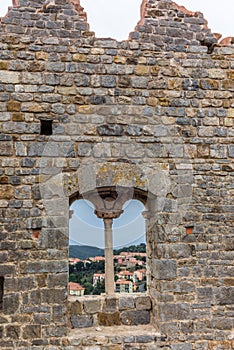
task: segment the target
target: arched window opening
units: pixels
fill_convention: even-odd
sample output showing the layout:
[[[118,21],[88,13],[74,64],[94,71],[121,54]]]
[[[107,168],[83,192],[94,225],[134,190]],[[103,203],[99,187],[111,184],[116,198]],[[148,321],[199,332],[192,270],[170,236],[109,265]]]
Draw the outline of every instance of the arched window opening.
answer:
[[[145,292],[147,288],[146,277],[146,245],[145,222],[142,212],[146,210],[143,203],[135,199],[127,200],[122,206],[121,213],[114,212],[114,218],[97,209],[92,202],[86,199],[77,199],[70,205],[69,240],[69,294],[74,296],[93,295],[120,293],[130,293]]]

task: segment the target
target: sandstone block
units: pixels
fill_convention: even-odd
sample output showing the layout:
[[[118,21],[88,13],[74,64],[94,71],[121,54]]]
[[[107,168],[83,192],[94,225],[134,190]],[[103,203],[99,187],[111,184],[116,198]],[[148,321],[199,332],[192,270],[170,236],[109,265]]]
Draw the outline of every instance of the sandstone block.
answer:
[[[76,61],[81,62],[85,62],[87,59],[87,55],[83,54],[73,54],[73,60]]]
[[[0,185],[0,199],[6,199],[4,200],[11,199],[13,196],[13,187],[10,185]]]
[[[98,321],[100,325],[105,326],[109,326],[120,325],[121,323],[120,318],[120,314],[117,310],[116,312],[102,312],[98,313]]]
[[[11,71],[7,71],[1,70],[0,73],[0,83],[12,84],[16,84],[20,83],[20,74],[19,72]]]
[[[149,67],[142,65],[137,65],[134,70],[134,72],[135,74],[140,76],[143,75],[147,75],[149,72]]]

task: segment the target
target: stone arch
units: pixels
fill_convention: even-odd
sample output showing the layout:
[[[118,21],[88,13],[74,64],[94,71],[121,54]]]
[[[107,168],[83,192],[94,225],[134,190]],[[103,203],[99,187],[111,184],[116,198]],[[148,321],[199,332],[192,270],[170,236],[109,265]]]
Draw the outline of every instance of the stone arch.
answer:
[[[115,290],[114,287],[114,279],[113,248],[113,236],[112,227],[114,219],[118,218],[123,214],[124,210],[124,204],[128,201],[133,199],[137,199],[145,205],[147,200],[147,192],[137,189],[128,188],[126,187],[107,186],[103,187],[98,187],[95,191],[91,191],[80,196],[78,193],[70,198],[70,203],[77,199],[84,199],[90,201],[94,206],[94,213],[98,218],[103,220],[104,225],[105,247],[105,265],[106,275],[105,282],[106,286],[105,290],[107,295],[113,295]],[[69,212],[71,213],[70,217],[72,216],[73,212]],[[147,236],[147,232],[145,232],[146,238]]]

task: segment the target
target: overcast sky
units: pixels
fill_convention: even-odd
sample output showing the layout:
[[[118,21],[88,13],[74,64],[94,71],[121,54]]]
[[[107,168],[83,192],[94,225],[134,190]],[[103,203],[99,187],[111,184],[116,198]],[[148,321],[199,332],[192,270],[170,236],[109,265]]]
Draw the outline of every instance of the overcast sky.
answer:
[[[81,4],[85,9],[88,15],[88,19],[91,26],[91,30],[95,31],[97,37],[112,37],[120,40],[127,39],[129,32],[133,31],[136,24],[140,18],[140,5],[143,0],[81,0]],[[223,33],[223,37],[234,36],[234,23],[233,19],[234,7],[234,0],[175,0],[178,4],[183,5],[188,9],[194,11],[200,11],[204,13],[205,17],[208,21],[209,25],[213,32]],[[11,5],[11,0],[0,0],[0,16],[6,13],[8,5]]]
[[[104,225],[102,219],[98,219],[94,213],[94,209],[91,203],[85,200],[74,201],[71,208],[74,212],[70,221],[69,229],[70,239],[70,244],[89,245],[96,246],[100,248],[104,248],[104,236],[103,231]],[[145,220],[141,214],[145,209],[143,204],[135,199],[131,201],[127,202],[123,208],[124,212],[118,219],[114,219],[113,226],[113,245],[115,249],[117,249],[123,246],[128,246],[134,244],[138,244],[145,241]]]

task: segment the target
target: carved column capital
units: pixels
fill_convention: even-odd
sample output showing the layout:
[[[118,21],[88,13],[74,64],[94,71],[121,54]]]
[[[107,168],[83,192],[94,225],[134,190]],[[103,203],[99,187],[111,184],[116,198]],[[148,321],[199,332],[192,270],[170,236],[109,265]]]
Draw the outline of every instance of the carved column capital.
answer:
[[[120,216],[123,212],[123,210],[95,210],[95,215],[97,215],[97,217],[105,220],[106,219],[112,219],[112,220],[117,218],[120,217]]]

